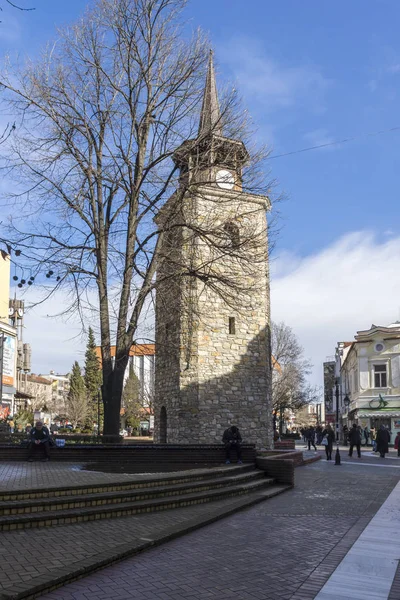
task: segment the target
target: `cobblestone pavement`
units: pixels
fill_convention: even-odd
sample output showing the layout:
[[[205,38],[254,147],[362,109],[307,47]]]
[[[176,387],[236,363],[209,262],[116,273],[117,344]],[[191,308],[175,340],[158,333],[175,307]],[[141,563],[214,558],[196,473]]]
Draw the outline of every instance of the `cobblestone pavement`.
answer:
[[[373,466],[367,466],[364,458],[359,461],[349,460],[340,468],[332,462],[321,461],[296,470],[296,487],[282,495],[205,527],[192,533],[117,564],[42,596],[42,600],[139,600],[210,600],[214,599],[243,600],[312,600],[338,565],[400,478],[400,461],[393,461],[385,469],[371,460]],[[121,535],[128,518],[106,523],[75,525],[75,539],[70,540],[72,552],[75,543],[78,551],[86,536],[93,536],[99,547],[108,543],[112,536]],[[178,518],[180,513],[191,508],[146,516],[148,529],[161,526],[163,521]],[[144,527],[142,517],[137,517],[137,527]],[[94,528],[102,525],[106,530],[96,534]],[[56,550],[57,542],[51,539],[52,549]],[[55,527],[48,535],[61,529]],[[391,591],[398,583],[396,577]]]
[[[118,482],[143,480],[147,478],[151,479],[158,478],[163,476],[168,477],[172,475],[172,472],[156,475],[154,471],[147,473],[108,473],[96,471],[83,470],[83,465],[74,463],[64,462],[49,462],[45,463],[40,461],[30,463],[17,461],[0,463],[0,492],[8,490],[41,489],[47,489],[80,485],[87,485]]]

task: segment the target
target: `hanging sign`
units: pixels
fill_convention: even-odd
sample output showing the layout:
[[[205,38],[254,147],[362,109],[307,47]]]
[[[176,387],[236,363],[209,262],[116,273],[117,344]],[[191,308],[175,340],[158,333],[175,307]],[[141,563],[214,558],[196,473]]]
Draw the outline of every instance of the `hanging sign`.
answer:
[[[2,380],[3,386],[5,385],[15,387],[15,368],[16,346],[16,337],[4,334],[3,351],[3,359]]]

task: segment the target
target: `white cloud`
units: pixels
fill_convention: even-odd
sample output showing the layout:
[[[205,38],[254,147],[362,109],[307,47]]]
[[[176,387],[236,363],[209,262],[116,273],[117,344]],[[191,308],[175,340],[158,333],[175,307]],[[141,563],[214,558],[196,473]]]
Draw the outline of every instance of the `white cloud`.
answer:
[[[272,318],[276,321],[283,321],[294,330],[305,350],[305,355],[311,359],[314,365],[312,382],[322,385],[322,362],[333,353],[337,342],[352,340],[357,330],[368,328],[372,323],[386,325],[400,318],[400,278],[399,273],[400,235],[384,236],[380,240],[371,232],[355,232],[342,237],[333,244],[306,258],[284,251],[271,263],[272,283],[271,287],[272,307]],[[28,312],[25,323],[24,341],[32,344],[33,369],[37,372],[43,372],[53,369],[61,372],[70,370],[73,360],[83,361],[86,337],[81,335],[81,327],[77,320],[66,321],[46,316],[60,312],[66,303],[65,297],[60,294],[47,303],[39,306]],[[149,306],[144,315],[140,335],[149,340],[153,337],[153,308]],[[27,303],[37,296],[32,288],[26,298]]]
[[[373,323],[387,325],[399,318],[400,302],[400,278],[399,274],[400,236],[380,241],[372,232],[356,232],[346,235],[330,246],[311,256],[299,260],[295,258],[292,270],[288,273],[287,256],[284,256],[282,272],[277,258],[271,289],[272,318],[276,321],[283,321],[294,330],[305,350],[305,355],[311,359],[314,365],[312,382],[322,385],[322,363],[326,357],[334,354],[336,342],[353,340],[357,330],[366,329]]]
[[[261,45],[255,41],[247,38],[235,38],[235,40],[218,48],[218,54],[225,63],[229,65],[238,83],[238,87],[244,94],[262,103],[265,112],[300,104],[305,104],[313,110],[319,112],[323,110],[323,100],[325,92],[332,82],[324,77],[318,67],[311,65],[303,65],[289,66],[280,64],[271,57],[267,55]]]
[[[29,307],[40,299],[43,294],[40,290],[32,288],[28,290],[23,298],[25,302],[26,312],[24,323],[24,342],[30,343],[32,350],[32,371],[36,373],[48,373],[51,369],[63,374],[70,370],[75,359],[82,364],[86,345],[86,336],[82,335],[82,328],[78,318],[54,317],[67,308],[67,297],[61,292],[57,293],[44,303]],[[18,297],[22,297],[19,293]]]
[[[70,307],[72,297],[65,290],[61,290],[41,304],[37,304],[44,296],[43,288],[33,286],[25,290],[22,294],[17,287],[17,297],[24,300],[26,312],[24,322],[24,342],[31,344],[32,352],[32,371],[36,373],[47,373],[51,370],[61,373],[69,372],[75,359],[83,366],[87,339],[87,329],[92,326],[98,344],[100,339],[96,292],[92,291],[81,299],[82,322],[77,314],[73,315],[59,316]],[[151,343],[154,339],[154,325],[153,302],[149,299],[144,306],[137,331],[136,338],[140,343]],[[113,304],[117,309],[119,300],[118,294],[114,291],[109,303],[112,326],[114,322],[112,317],[114,313]]]

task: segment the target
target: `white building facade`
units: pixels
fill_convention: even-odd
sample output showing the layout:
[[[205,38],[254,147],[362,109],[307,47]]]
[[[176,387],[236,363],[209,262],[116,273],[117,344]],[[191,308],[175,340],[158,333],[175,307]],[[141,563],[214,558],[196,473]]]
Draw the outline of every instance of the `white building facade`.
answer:
[[[354,423],[368,429],[373,428],[377,429],[382,425],[388,428],[391,433],[391,443],[393,443],[397,433],[400,429],[400,321],[386,327],[373,325],[368,330],[358,331],[354,342],[342,342],[338,344],[336,351],[336,371],[338,388],[335,394],[339,399],[340,425],[349,427]]]

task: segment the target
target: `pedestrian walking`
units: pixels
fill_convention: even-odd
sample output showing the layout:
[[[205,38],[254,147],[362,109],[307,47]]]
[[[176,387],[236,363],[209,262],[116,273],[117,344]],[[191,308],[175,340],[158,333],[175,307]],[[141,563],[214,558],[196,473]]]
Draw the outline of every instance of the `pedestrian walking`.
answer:
[[[376,433],[374,428],[371,428],[370,432],[370,436],[372,447],[372,451],[375,452],[376,452]]]
[[[317,448],[315,444],[315,431],[313,427],[309,427],[306,433],[307,442],[308,446],[308,450],[311,450],[311,444],[314,448],[314,451],[317,452]]]
[[[400,432],[397,432],[397,436],[396,436],[394,444],[394,448],[397,449],[397,456],[400,457]]]
[[[361,434],[359,429],[355,423],[354,423],[349,433],[349,442],[350,446],[349,451],[349,457],[352,457],[354,447],[356,445],[358,458],[361,458]]]
[[[324,445],[326,454],[326,460],[332,460],[332,454],[333,444],[335,437],[334,431],[333,430],[330,424],[328,424],[326,429],[323,432],[322,445]]]
[[[382,424],[377,433],[376,438],[377,450],[379,453],[381,458],[385,458],[385,454],[389,452],[389,448],[390,434],[388,430]]]

